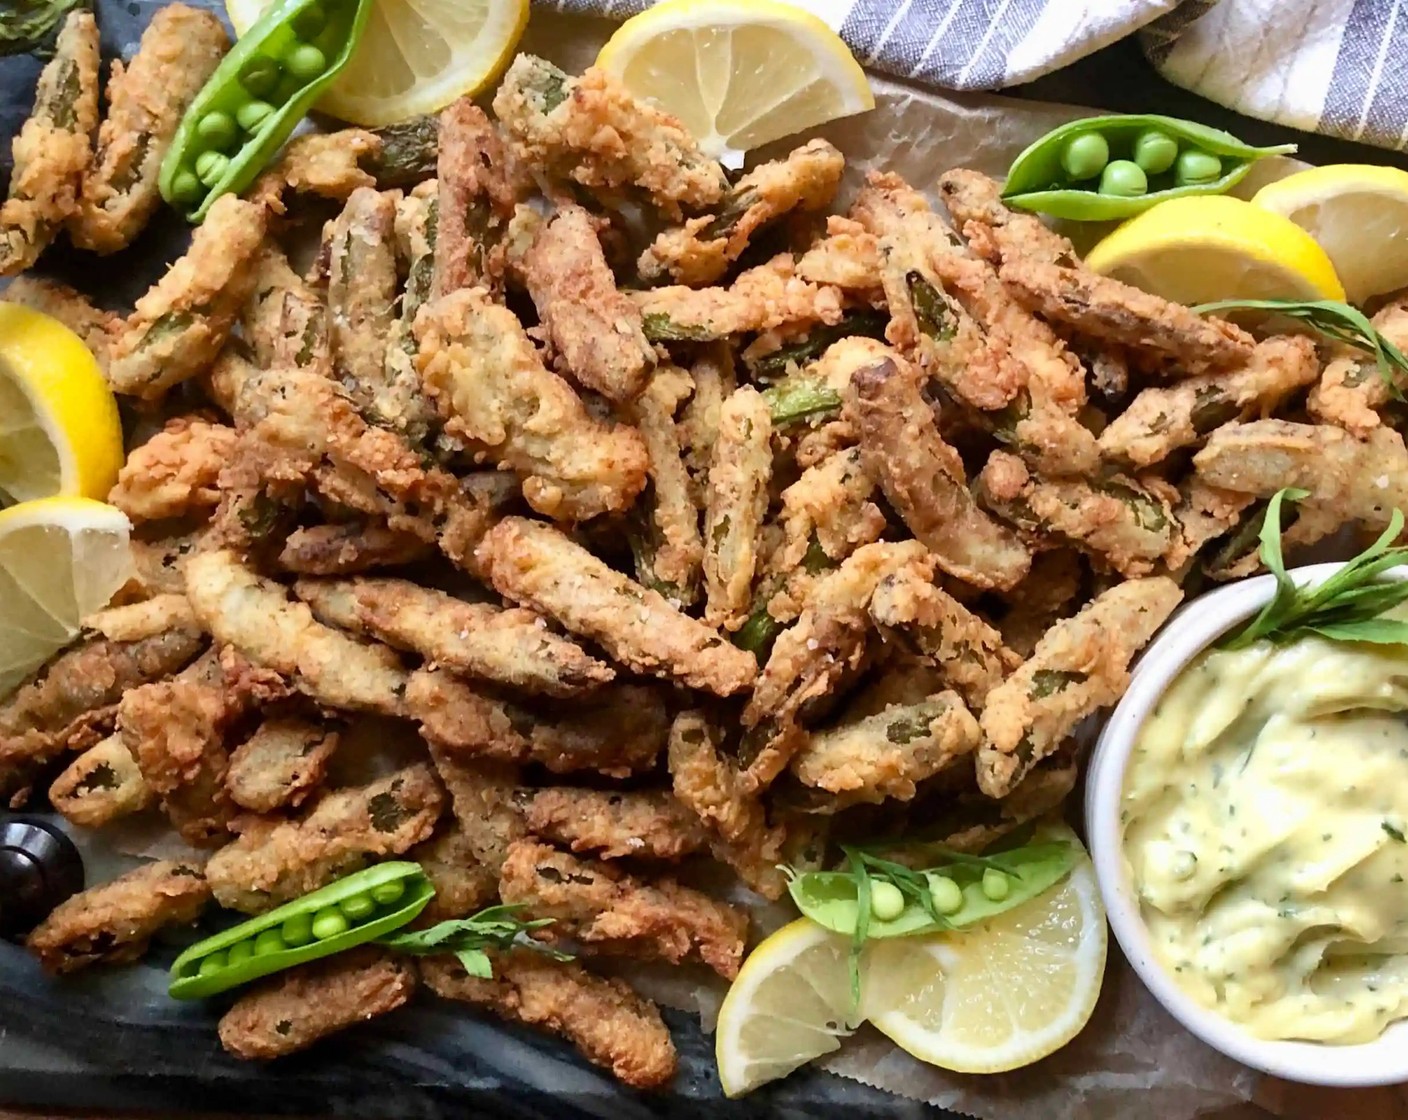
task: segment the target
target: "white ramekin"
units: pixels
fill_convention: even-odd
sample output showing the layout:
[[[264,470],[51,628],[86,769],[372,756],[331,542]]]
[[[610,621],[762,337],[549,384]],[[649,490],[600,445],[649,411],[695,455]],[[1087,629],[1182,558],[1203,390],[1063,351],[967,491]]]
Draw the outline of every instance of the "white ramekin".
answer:
[[[1149,712],[1182,669],[1229,628],[1256,613],[1272,596],[1275,581],[1268,575],[1232,584],[1184,603],[1142,655],[1126,693],[1101,731],[1089,767],[1085,804],[1088,841],[1109,923],[1124,953],[1145,985],[1177,1020],[1206,1043],[1239,1062],[1283,1078],[1304,1083],[1339,1087],[1382,1085],[1408,1081],[1408,1021],[1399,1021],[1371,1043],[1344,1045],[1261,1040],[1185,995],[1158,959],[1142,917],[1123,851],[1119,816],[1126,765],[1135,740]],[[1290,573],[1297,583],[1320,583],[1342,565],[1329,563],[1295,569]],[[1408,568],[1402,567],[1385,572],[1385,578],[1408,579]]]

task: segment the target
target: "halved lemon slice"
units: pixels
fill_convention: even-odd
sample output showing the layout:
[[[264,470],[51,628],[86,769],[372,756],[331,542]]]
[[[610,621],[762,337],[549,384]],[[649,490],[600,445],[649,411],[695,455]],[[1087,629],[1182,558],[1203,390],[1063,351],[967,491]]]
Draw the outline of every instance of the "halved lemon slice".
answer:
[[[123,462],[122,434],[116,402],[92,353],[78,336],[53,318],[21,305],[0,301],[0,505],[63,494],[105,499]]]
[[[623,23],[600,52],[596,64],[619,77],[630,90],[679,118],[709,155],[731,162],[744,152],[780,138],[874,107],[874,99],[863,71],[841,38],[817,17],[796,6],[774,0],[665,0]]]
[[[529,14],[529,0],[376,0],[357,51],[318,103],[316,108],[342,120],[374,128],[422,114],[435,112],[462,96],[477,94],[493,83],[504,70],[525,28]],[[226,10],[237,33],[243,35],[272,0],[226,0]]]
[[[802,917],[772,934],[751,953],[729,991],[720,1010],[716,1038],[716,1059],[725,1094],[737,1097],[840,1047],[840,1040],[856,1026],[847,961],[851,940]]]
[[[1350,301],[1355,303],[1408,286],[1408,170],[1376,165],[1335,164],[1302,171],[1263,187],[1251,200],[1256,205],[1285,217],[1311,234],[1332,260]]]
[[[1195,196],[1165,201],[1124,223],[1090,250],[1084,262],[1090,269],[1174,301],[1191,305],[1226,299],[1344,300],[1346,294],[1327,252],[1297,223],[1252,203],[1227,196]]]
[[[993,1073],[1025,1066],[1051,1054],[1073,1039],[1090,1019],[1100,990],[1107,952],[1106,922],[1090,860],[1084,857],[1060,886],[1019,907],[954,934],[875,941],[866,952],[864,1001],[867,1019],[913,1057],[944,1068],[967,1073]],[[1062,837],[1078,844],[1072,833]]]
[[[82,619],[106,606],[134,572],[129,543],[130,525],[125,515],[112,506],[85,498],[57,497],[23,503],[0,512],[0,699],[9,694],[21,681],[77,636]]]

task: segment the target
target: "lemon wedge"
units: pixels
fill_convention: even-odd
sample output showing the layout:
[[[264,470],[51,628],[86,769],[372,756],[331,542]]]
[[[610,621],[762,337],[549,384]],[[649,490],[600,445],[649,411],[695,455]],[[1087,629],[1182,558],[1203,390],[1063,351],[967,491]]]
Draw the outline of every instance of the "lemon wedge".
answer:
[[[954,934],[875,941],[868,950],[864,976],[865,1013],[870,1022],[904,1050],[926,1063],[965,1073],[995,1073],[1028,1065],[1055,1052],[1076,1036],[1090,1018],[1099,995],[1107,951],[1106,922],[1090,860],[1086,856],[1058,887],[1023,905]]]
[[[1107,951],[1106,923],[1090,859],[1082,852],[1073,870],[1059,885],[1014,909],[954,932],[871,941],[861,962],[862,1007],[853,1007],[848,962],[851,940],[803,917],[766,938],[749,956],[719,1010],[715,1055],[724,1092],[733,1098],[839,1048],[844,1037],[867,1020],[916,1059],[961,1072],[990,1073],[1018,1068],[1046,1057],[1074,1038],[1090,1018],[1100,991]],[[1059,839],[1080,847],[1076,834],[1060,825],[1043,828],[1042,839]]]
[[[1165,201],[1122,224],[1090,250],[1084,261],[1090,269],[1174,301],[1191,305],[1226,299],[1344,300],[1346,294],[1330,258],[1310,234],[1288,218],[1251,203],[1227,196],[1193,196]]]
[[[0,512],[0,699],[9,694],[20,682],[78,635],[82,619],[103,608],[134,573],[129,541],[131,527],[125,515],[113,507],[84,497],[54,497],[23,503]]]
[[[665,0],[626,21],[602,48],[596,64],[621,79],[630,91],[678,117],[708,154],[732,164],[745,151],[832,120],[874,108],[874,99],[864,72],[840,37],[820,19],[801,8],[774,0]]]
[[[116,402],[92,353],[78,336],[52,317],[21,305],[0,301],[0,505],[63,494],[105,499],[123,462],[122,433]]]
[[[1309,169],[1266,185],[1252,199],[1253,204],[1289,219],[1312,236],[1329,256],[1351,302],[1361,303],[1370,298],[1408,286],[1408,170],[1376,165],[1338,164]]]
[[[506,67],[529,18],[529,0],[376,0],[355,54],[318,103],[317,109],[344,121],[369,127],[378,127],[439,110],[461,96],[475,96],[496,81]],[[226,0],[226,11],[238,35],[244,34],[273,0]]]

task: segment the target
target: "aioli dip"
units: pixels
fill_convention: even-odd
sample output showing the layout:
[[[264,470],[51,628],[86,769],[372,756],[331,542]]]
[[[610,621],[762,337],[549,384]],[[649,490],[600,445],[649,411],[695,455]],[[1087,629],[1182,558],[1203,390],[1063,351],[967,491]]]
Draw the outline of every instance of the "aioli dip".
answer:
[[[1342,643],[1307,637],[1282,647],[1260,642],[1245,650],[1204,652],[1172,683],[1141,729],[1126,770],[1121,816],[1124,852],[1156,955],[1190,997],[1259,1037],[1353,1044],[1374,1039],[1396,1018],[1408,1016],[1408,690],[1408,648]]]

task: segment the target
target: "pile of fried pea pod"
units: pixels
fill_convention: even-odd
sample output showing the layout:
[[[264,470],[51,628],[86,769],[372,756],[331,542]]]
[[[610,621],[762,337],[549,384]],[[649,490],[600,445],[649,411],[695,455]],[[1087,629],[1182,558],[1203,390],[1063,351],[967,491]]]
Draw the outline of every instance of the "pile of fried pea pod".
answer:
[[[1116,115],[1077,119],[1039,138],[1016,158],[1009,171],[1002,198],[1011,207],[1082,221],[1121,219],[1138,214],[1162,201],[1187,195],[1226,193],[1246,175],[1254,162],[1268,156],[1294,153],[1294,144],[1258,148],[1244,143],[1231,134],[1190,121],[1156,115]]]
[[[277,0],[231,50],[186,112],[161,167],[159,183],[163,198],[198,223],[218,196],[242,191],[274,156],[303,117],[351,57],[365,27],[375,0]]]

